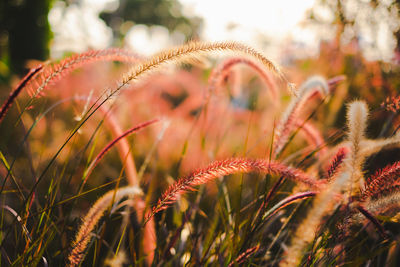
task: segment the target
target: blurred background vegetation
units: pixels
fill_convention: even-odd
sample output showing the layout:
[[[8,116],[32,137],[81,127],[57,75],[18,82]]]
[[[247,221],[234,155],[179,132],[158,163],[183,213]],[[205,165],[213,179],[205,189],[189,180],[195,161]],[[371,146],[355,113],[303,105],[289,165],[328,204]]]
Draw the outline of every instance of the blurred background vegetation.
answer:
[[[193,39],[202,39],[203,19],[195,15],[188,16],[179,0],[114,0],[102,1],[80,0],[5,0],[0,2],[0,79],[4,85],[9,85],[11,77],[23,75],[35,62],[29,64],[30,60],[37,60],[41,61],[60,58],[72,52],[82,52],[88,49],[101,49],[109,46],[124,47],[129,34],[135,28],[144,31],[140,37],[150,39],[143,47],[165,42],[165,38],[172,40],[167,46]],[[286,44],[282,44],[284,57],[279,60],[284,64],[302,70],[306,76],[318,70],[325,76],[345,74],[350,81],[350,94],[359,96],[360,88],[364,87],[363,92],[384,92],[378,98],[380,102],[386,95],[395,95],[399,84],[397,77],[400,58],[400,0],[316,0],[313,7],[305,15],[304,26],[320,32],[322,42],[317,57],[300,57],[303,52],[300,45],[290,46],[290,39]],[[74,21],[74,16],[81,19],[75,19],[75,28],[69,28],[65,21]],[[366,95],[367,100],[376,99],[376,94]],[[383,56],[383,49],[389,50],[389,56]],[[136,37],[132,42],[141,43]],[[84,40],[82,45],[75,40]],[[271,38],[265,32],[265,39]],[[164,34],[164,38],[154,37]],[[101,19],[100,23],[92,18]],[[80,33],[76,30],[81,25]],[[157,25],[162,27],[150,28]],[[370,56],[366,57],[367,52]]]
[[[5,0],[0,2],[0,74],[2,81],[6,80],[13,73],[21,75],[27,71],[26,61],[34,59],[43,61],[49,59],[49,45],[53,35],[51,31],[48,18],[49,12],[53,5],[63,3],[66,8],[75,5],[80,6],[85,1],[63,0],[65,1],[43,0]],[[123,24],[127,25],[142,24],[150,26],[155,25],[162,25],[170,31],[179,30],[188,39],[197,38],[199,28],[201,24],[201,19],[197,17],[191,18],[186,17],[182,14],[180,3],[176,0],[122,0],[118,3],[118,8],[111,13],[101,12],[100,16],[104,21],[113,30],[113,44],[118,44],[125,34]]]

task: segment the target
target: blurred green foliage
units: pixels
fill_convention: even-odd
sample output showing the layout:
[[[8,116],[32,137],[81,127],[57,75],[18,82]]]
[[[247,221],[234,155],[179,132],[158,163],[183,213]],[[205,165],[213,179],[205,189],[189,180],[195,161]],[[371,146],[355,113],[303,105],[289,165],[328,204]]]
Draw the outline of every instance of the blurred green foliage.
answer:
[[[199,17],[186,17],[183,13],[181,4],[176,0],[121,0],[118,8],[115,12],[109,13],[102,13],[100,16],[107,24],[113,28],[114,34],[115,37],[120,38],[122,34],[119,26],[123,23],[121,22],[131,21],[137,24],[144,24],[148,26],[157,25],[161,25],[167,28],[171,32],[177,30],[184,34],[189,39],[196,38],[202,21]]]
[[[7,72],[5,64],[7,63],[10,72],[20,74],[25,71],[25,60],[32,59],[44,60],[48,58],[48,43],[51,36],[50,29],[47,17],[50,7],[51,0],[22,0],[18,1],[12,0],[5,0],[0,2],[0,57],[3,63],[2,67],[3,71],[0,70],[0,76],[4,76]]]

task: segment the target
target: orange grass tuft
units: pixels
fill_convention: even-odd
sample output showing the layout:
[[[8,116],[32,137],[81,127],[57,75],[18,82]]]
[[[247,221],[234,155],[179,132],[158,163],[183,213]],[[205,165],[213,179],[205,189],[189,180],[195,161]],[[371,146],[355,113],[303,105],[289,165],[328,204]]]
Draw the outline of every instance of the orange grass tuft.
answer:
[[[323,181],[317,180],[298,169],[290,167],[278,162],[270,161],[259,159],[234,158],[225,160],[213,162],[207,167],[196,171],[186,177],[180,179],[169,187],[153,208],[149,218],[160,211],[165,209],[176,201],[178,196],[188,191],[194,190],[193,187],[199,185],[204,184],[218,177],[236,173],[246,173],[253,172],[278,174],[288,178],[296,182],[299,182],[311,188],[319,190],[324,183]]]
[[[325,79],[319,76],[316,76],[309,79],[300,87],[299,92],[299,96],[293,97],[287,108],[283,114],[281,119],[279,123],[276,128],[275,138],[273,148],[273,157],[275,158],[279,155],[286,144],[287,144],[290,134],[295,126],[298,117],[301,110],[308,101],[313,98],[315,94],[319,94],[322,96],[326,96],[329,92],[329,86]]]
[[[52,65],[46,66],[41,74],[29,83],[29,87],[33,98],[41,94],[44,89],[52,83],[57,81],[67,74],[80,67],[84,65],[100,61],[113,61],[130,62],[130,63],[139,61],[140,57],[126,50],[115,48],[109,48],[111,49],[99,50],[94,50],[75,55],[64,59],[60,62],[56,64]]]
[[[326,171],[326,175],[325,175],[328,180],[332,178],[339,170],[346,156],[349,152],[349,149],[346,147],[340,147],[332,159]]]
[[[391,193],[400,187],[400,161],[398,161],[393,164],[386,167],[378,171],[373,175],[367,178],[366,185],[361,194],[363,200],[364,199],[369,198],[376,199],[380,197]]]
[[[151,71],[164,64],[172,61],[179,62],[205,52],[222,51],[228,51],[241,52],[258,60],[268,69],[274,72],[281,79],[287,83],[290,90],[294,94],[293,88],[279,68],[274,63],[259,52],[250,47],[240,43],[232,42],[220,42],[212,43],[192,42],[187,43],[187,44],[167,50],[155,55],[150,60],[145,60],[134,66],[123,78],[121,87],[126,84]]]

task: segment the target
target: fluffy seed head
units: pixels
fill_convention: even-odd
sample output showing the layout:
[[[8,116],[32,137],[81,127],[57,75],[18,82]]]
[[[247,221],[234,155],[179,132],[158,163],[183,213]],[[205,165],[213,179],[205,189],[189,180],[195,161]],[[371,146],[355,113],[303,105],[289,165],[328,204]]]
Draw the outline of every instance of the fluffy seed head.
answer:
[[[362,186],[363,181],[362,178],[361,163],[362,165],[362,158],[360,155],[361,147],[360,145],[364,138],[366,127],[368,115],[368,107],[364,101],[355,101],[350,104],[348,110],[347,114],[348,128],[349,129],[348,138],[351,144],[351,153],[350,159],[348,162],[348,167],[351,175],[352,189],[352,195],[356,195],[359,194],[359,190]]]
[[[169,62],[181,62],[188,58],[207,52],[220,51],[229,51],[240,52],[257,60],[268,69],[275,73],[278,77],[287,83],[289,83],[278,66],[259,52],[252,48],[243,44],[235,42],[219,42],[213,43],[189,42],[187,44],[161,52],[155,55],[150,60],[144,60],[134,66],[124,77],[122,81],[122,84],[118,90],[122,88],[122,86],[128,84],[131,80],[136,80],[140,77],[151,72],[152,71]]]
[[[301,86],[298,92],[298,96],[292,98],[292,99],[285,111],[276,129],[275,135],[276,137],[274,143],[273,156],[276,157],[278,156],[288,141],[290,135],[293,130],[296,121],[299,113],[307,102],[316,95],[326,96],[329,92],[329,85],[323,77],[319,76],[314,76],[309,79],[304,83]]]
[[[368,115],[368,108],[365,102],[363,101],[355,101],[351,103],[350,103],[347,114],[347,118],[349,133],[348,137],[350,141],[351,141],[353,145],[359,145],[360,141],[364,137],[366,126]]]
[[[73,243],[73,247],[68,257],[69,262],[69,266],[75,266],[79,264],[84,257],[84,253],[88,244],[90,240],[91,235],[90,235],[92,231],[107,209],[109,208],[113,201],[116,202],[120,201],[123,197],[130,196],[138,195],[142,194],[141,188],[137,187],[128,186],[114,190],[114,189],[108,192],[96,201],[96,202],[88,212],[86,216],[83,218],[82,223],[77,234],[74,242]]]

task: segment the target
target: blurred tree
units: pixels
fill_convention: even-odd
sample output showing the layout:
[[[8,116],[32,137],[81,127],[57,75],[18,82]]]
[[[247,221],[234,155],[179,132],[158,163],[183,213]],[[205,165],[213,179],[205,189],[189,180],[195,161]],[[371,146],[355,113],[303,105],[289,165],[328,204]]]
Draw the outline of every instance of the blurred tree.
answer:
[[[50,7],[51,0],[2,0],[0,3],[0,57],[3,62],[7,61],[11,72],[21,74],[25,71],[26,60],[31,59],[45,60],[48,56],[48,43],[51,34],[47,17]]]
[[[364,42],[363,47],[368,46],[372,49],[377,50],[384,48],[382,47],[393,49],[396,53],[400,53],[400,0],[333,0],[318,0],[316,6],[309,12],[309,18],[315,23],[336,26],[335,40],[339,48],[344,39],[348,42],[355,38],[360,42]]]
[[[148,26],[155,25],[161,25],[165,27],[170,31],[178,30],[188,38],[196,38],[198,34],[198,31],[202,21],[199,17],[194,17],[188,18],[183,13],[181,4],[176,0],[120,0],[119,8],[114,13],[102,13],[100,17],[110,26],[112,27],[116,38],[120,38],[123,34],[120,30],[121,24],[126,21],[131,21],[137,24],[144,24]]]

